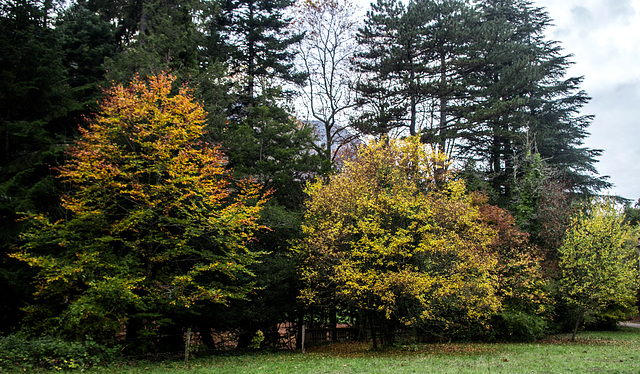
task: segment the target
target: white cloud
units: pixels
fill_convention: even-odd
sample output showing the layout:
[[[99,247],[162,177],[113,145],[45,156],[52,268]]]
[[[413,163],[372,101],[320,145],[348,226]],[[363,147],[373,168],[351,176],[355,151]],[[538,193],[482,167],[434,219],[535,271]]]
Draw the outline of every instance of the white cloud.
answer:
[[[640,105],[640,0],[537,0],[534,5],[545,7],[556,26],[549,30],[549,38],[560,41],[566,53],[575,55],[572,59],[575,63],[568,72],[570,76],[585,76],[583,87],[592,98],[592,102],[583,109],[584,114],[595,114],[595,119],[590,129],[592,135],[586,142],[588,147],[605,149],[597,168],[602,175],[609,175],[615,186],[611,192],[634,200],[640,198],[640,116],[637,112]]]

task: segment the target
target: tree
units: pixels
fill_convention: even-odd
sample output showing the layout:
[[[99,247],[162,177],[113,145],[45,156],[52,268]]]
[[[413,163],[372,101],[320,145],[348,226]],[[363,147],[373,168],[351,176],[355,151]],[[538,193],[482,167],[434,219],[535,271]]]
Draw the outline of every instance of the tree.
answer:
[[[211,9],[207,8],[204,2],[197,0],[164,1],[152,0],[103,2],[99,0],[88,1],[90,9],[101,13],[116,25],[116,34],[119,38],[118,43],[118,54],[107,62],[109,79],[124,83],[135,73],[146,75],[156,74],[166,70],[170,70],[184,82],[192,75],[198,75],[203,58],[208,51],[204,46],[204,36],[198,24],[210,16]]]
[[[543,8],[535,7],[529,0],[484,0],[477,4],[482,22],[469,49],[469,59],[480,63],[466,75],[466,83],[475,90],[470,94],[473,99],[467,109],[468,128],[458,133],[460,149],[467,157],[482,159],[487,170],[487,176],[500,199],[501,205],[507,206],[512,196],[513,178],[517,153],[526,153],[526,142],[533,142],[537,153],[571,184],[571,188],[584,193],[597,191],[608,186],[606,178],[594,176],[596,158],[602,151],[582,147],[592,117],[580,115],[579,111],[590,99],[579,87],[582,81],[580,77],[565,77],[568,68],[571,64],[570,56],[562,54],[562,49],[557,42],[546,39],[545,30],[552,22]]]
[[[29,308],[31,321],[42,321],[39,327],[73,336],[89,336],[110,339],[126,325],[127,338],[133,337],[145,327],[151,335],[155,329],[175,325],[180,315],[188,315],[191,308],[207,303],[225,303],[234,298],[243,298],[253,289],[252,282],[237,284],[232,280],[239,274],[246,273],[258,255],[247,248],[260,226],[257,221],[266,197],[259,193],[259,186],[251,180],[233,181],[220,148],[201,142],[206,114],[184,86],[171,95],[173,76],[163,74],[145,79],[136,76],[128,87],[118,84],[107,91],[99,113],[89,120],[88,127],[80,129],[81,136],[68,151],[68,162],[60,169],[60,177],[71,189],[61,200],[67,216],[62,220],[52,221],[44,215],[33,215],[26,218],[32,228],[22,235],[23,245],[13,256],[38,270],[34,304]]]
[[[77,105],[70,121],[74,126],[81,120],[82,116],[94,112],[97,108],[96,104],[101,95],[100,85],[104,83],[106,74],[105,60],[113,58],[117,47],[113,27],[110,23],[80,4],[73,4],[59,14],[54,28],[58,34],[59,42],[63,57],[62,61],[66,70],[68,83]]]
[[[297,9],[296,28],[305,33],[305,37],[298,46],[298,54],[307,76],[306,86],[302,91],[308,116],[313,121],[318,121],[321,127],[318,132],[323,142],[317,150],[333,163],[343,147],[347,148],[355,136],[347,129],[349,110],[355,106],[354,75],[350,68],[357,49],[355,38],[357,22],[355,13],[357,9],[350,1],[330,0],[308,0],[299,4]]]
[[[544,251],[530,241],[529,233],[522,231],[516,224],[516,219],[508,211],[493,205],[486,204],[487,197],[482,195],[477,203],[484,222],[494,229],[496,233],[490,245],[491,252],[497,256],[496,270],[500,280],[497,292],[502,302],[502,308],[492,321],[492,334],[494,338],[516,340],[527,340],[532,341],[539,338],[544,334],[553,301],[550,297],[548,277],[544,273]]]
[[[303,34],[292,34],[287,28],[291,20],[284,17],[283,11],[293,4],[293,0],[224,0],[222,4],[222,12],[217,23],[221,34],[226,39],[227,56],[232,76],[241,81],[243,90],[241,101],[243,105],[251,106],[255,97],[261,93],[259,89],[263,83],[262,79],[270,79],[274,77],[296,83],[302,83],[304,75],[294,71],[293,61],[294,53],[288,48],[302,39]]]
[[[357,39],[362,49],[354,60],[354,67],[361,75],[355,86],[358,93],[358,108],[361,114],[353,120],[353,125],[364,134],[379,135],[386,135],[405,130],[412,134],[416,133],[415,122],[407,125],[405,117],[409,110],[406,98],[401,94],[404,82],[398,81],[397,66],[409,63],[414,67],[412,60],[408,61],[403,53],[405,46],[408,54],[419,53],[415,36],[416,23],[410,23],[404,28],[411,30],[411,37],[404,37],[401,44],[402,32],[401,27],[404,23],[402,19],[406,12],[405,6],[400,2],[393,0],[378,0],[367,13],[363,27],[358,30]]]
[[[625,221],[629,223],[630,225],[635,226],[639,224],[640,222],[640,199],[638,199],[638,200],[633,207],[632,207],[630,202],[626,203],[625,210]]]
[[[54,216],[60,190],[49,167],[58,164],[62,158],[61,147],[74,132],[67,120],[70,109],[78,107],[69,89],[59,34],[52,26],[52,16],[58,1],[3,1],[0,5],[0,99],[0,200],[0,287],[6,291],[6,299],[0,307],[0,329],[6,332],[19,328],[20,309],[27,298],[30,271],[22,265],[6,257],[23,227],[17,220],[21,212],[43,212],[51,209]]]
[[[561,272],[559,283],[559,293],[573,309],[575,321],[572,340],[574,340],[581,322],[588,320],[597,313],[612,307],[619,307],[627,310],[634,306],[636,299],[636,291],[638,287],[638,257],[635,247],[635,236],[632,228],[624,222],[624,217],[611,200],[592,200],[582,208],[585,208],[573,217],[569,230],[559,251],[559,268]]]
[[[424,52],[411,64],[417,65],[405,79],[412,82],[413,90],[422,98],[419,102],[412,98],[411,122],[423,122],[419,127],[423,133],[423,141],[436,145],[441,152],[451,157],[456,151],[457,129],[469,122],[464,117],[472,88],[467,85],[465,80],[468,72],[476,66],[469,58],[468,52],[476,33],[479,21],[477,13],[466,1],[452,0],[439,1],[421,0],[413,3],[407,8],[407,18],[411,19],[411,24],[417,25],[418,48]],[[419,109],[418,104],[424,108]]]
[[[369,131],[379,132],[399,127],[412,135],[422,131],[424,141],[436,145],[440,151],[449,155],[453,154],[456,136],[454,129],[464,124],[463,109],[467,101],[470,88],[464,82],[465,76],[472,67],[468,54],[478,22],[478,18],[473,8],[464,1],[451,0],[443,1],[424,0],[412,1],[405,8],[401,3],[381,0],[368,12],[364,27],[360,29],[358,40],[365,51],[359,54],[355,63],[358,70],[375,77],[375,81],[364,81],[357,86],[365,112],[358,124]],[[390,122],[387,126],[376,126],[374,119],[383,117],[375,114],[382,98],[386,98],[393,111],[387,110]]]
[[[485,322],[501,308],[501,300],[497,294],[498,286],[496,270],[498,257],[490,248],[496,231],[485,222],[471,195],[466,194],[464,184],[446,173],[436,173],[436,168],[443,164],[440,155],[421,144],[418,136],[404,140],[385,139],[361,148],[357,160],[346,163],[342,171],[325,182],[321,180],[308,184],[306,191],[309,196],[303,227],[304,236],[297,247],[303,262],[301,269],[304,285],[301,298],[307,304],[330,308],[338,307],[356,314],[363,325],[368,321],[375,341],[376,328],[382,328],[384,344],[392,343],[394,330],[401,327],[416,326],[426,330],[439,326],[451,328]]]
[[[391,0],[379,0],[368,14],[357,38],[365,50],[357,56],[356,67],[367,78],[357,85],[363,113],[353,124],[363,132],[374,134],[397,132],[413,134],[421,131],[425,142],[437,145],[439,149],[458,160],[478,165],[493,189],[494,201],[504,207],[510,207],[518,164],[518,155],[526,153],[527,142],[532,142],[537,153],[571,184],[571,188],[582,193],[592,193],[609,186],[606,177],[598,177],[594,165],[601,151],[587,148],[583,144],[592,116],[579,114],[580,110],[590,99],[580,88],[582,77],[564,77],[571,62],[557,42],[546,40],[545,31],[551,21],[544,9],[534,6],[527,0],[444,1],[422,0],[411,2],[406,6]]]

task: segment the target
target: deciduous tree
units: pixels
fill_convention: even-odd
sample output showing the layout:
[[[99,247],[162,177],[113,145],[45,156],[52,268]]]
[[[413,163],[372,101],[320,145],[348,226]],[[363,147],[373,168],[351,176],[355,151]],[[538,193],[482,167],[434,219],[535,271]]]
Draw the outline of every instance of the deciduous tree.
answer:
[[[107,91],[99,113],[80,129],[81,136],[68,151],[68,161],[60,170],[60,178],[68,184],[70,191],[61,201],[67,213],[65,220],[52,221],[42,214],[26,218],[32,228],[22,236],[23,246],[13,256],[38,270],[34,303],[30,308],[32,322],[41,321],[40,328],[51,328],[70,335],[112,338],[126,326],[127,337],[133,337],[144,327],[149,334],[166,325],[175,325],[175,317],[204,302],[225,303],[234,298],[243,298],[252,288],[252,281],[242,285],[232,282],[237,275],[245,273],[258,256],[246,248],[260,226],[257,222],[265,197],[259,193],[259,186],[251,180],[232,181],[224,156],[218,147],[201,142],[206,114],[185,86],[172,95],[173,76],[163,74],[145,79],[136,76],[129,86],[117,85]]]
[[[306,0],[297,5],[296,29],[305,32],[305,37],[298,46],[298,56],[307,75],[306,86],[301,90],[308,119],[319,122],[318,134],[323,143],[317,149],[328,161],[333,162],[340,153],[341,148],[348,148],[355,136],[347,128],[350,110],[355,106],[356,100],[354,87],[355,75],[350,67],[358,48],[355,38],[358,22],[356,18],[357,7],[347,0]]]
[[[559,266],[561,273],[559,281],[559,292],[574,310],[575,324],[572,339],[574,339],[581,323],[606,308],[618,306],[627,309],[635,305],[638,282],[638,254],[634,247],[636,243],[632,228],[624,222],[624,214],[610,201],[593,200],[584,206],[584,210],[574,216],[563,243],[559,250]]]
[[[451,326],[457,323],[485,321],[501,307],[501,301],[497,294],[496,266],[498,258],[489,249],[496,231],[486,224],[462,182],[453,180],[450,174],[436,172],[436,167],[443,164],[442,156],[421,144],[417,136],[406,141],[386,139],[362,148],[356,161],[346,163],[342,172],[325,182],[319,181],[309,184],[306,190],[309,196],[303,227],[304,237],[298,247],[304,261],[301,271],[305,284],[301,297],[306,303],[330,307],[338,306],[365,314],[371,325],[382,327],[384,342],[389,343],[396,327],[418,325],[428,328],[432,323]]]

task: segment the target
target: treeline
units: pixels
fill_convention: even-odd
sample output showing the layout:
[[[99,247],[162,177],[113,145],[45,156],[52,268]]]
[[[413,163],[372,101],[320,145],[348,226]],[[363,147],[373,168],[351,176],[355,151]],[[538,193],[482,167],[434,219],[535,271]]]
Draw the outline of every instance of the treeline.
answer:
[[[376,2],[361,22],[353,5],[342,1],[234,0],[42,1],[14,0],[0,4],[0,150],[1,283],[6,294],[0,312],[2,332],[38,336],[51,334],[69,339],[90,338],[144,352],[180,347],[187,327],[199,332],[204,345],[217,348],[210,331],[233,333],[238,347],[247,348],[261,330],[265,345],[278,346],[278,322],[325,326],[348,321],[389,343],[395,331],[404,330],[426,339],[535,337],[547,330],[578,326],[586,317],[615,321],[632,310],[629,241],[638,210],[627,206],[627,223],[611,204],[577,204],[611,185],[594,168],[600,152],[583,145],[592,117],[579,112],[589,98],[580,88],[581,77],[565,77],[571,58],[544,34],[551,21],[545,11],[526,0]],[[605,272],[575,268],[580,249],[604,259],[602,242],[610,253]],[[597,241],[579,234],[582,226],[604,235]],[[588,278],[598,276],[606,291],[586,286]],[[354,148],[366,139],[379,139],[355,155]]]

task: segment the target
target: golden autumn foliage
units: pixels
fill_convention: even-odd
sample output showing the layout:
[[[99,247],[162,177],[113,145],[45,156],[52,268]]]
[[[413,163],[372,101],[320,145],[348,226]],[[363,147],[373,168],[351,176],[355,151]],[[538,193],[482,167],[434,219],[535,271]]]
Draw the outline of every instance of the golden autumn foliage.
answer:
[[[249,180],[233,181],[220,148],[200,141],[204,132],[206,113],[184,86],[173,93],[174,76],[162,74],[144,79],[136,76],[128,86],[117,85],[106,91],[100,110],[80,131],[80,137],[68,151],[68,161],[60,170],[60,177],[71,188],[62,200],[62,206],[67,212],[67,219],[52,223],[43,215],[27,218],[33,228],[23,235],[24,246],[13,257],[26,262],[39,271],[36,281],[37,303],[29,309],[35,316],[72,332],[112,335],[121,328],[129,314],[151,312],[164,318],[176,310],[185,310],[200,302],[224,303],[230,298],[241,298],[252,289],[252,284],[236,285],[233,280],[238,273],[246,273],[259,254],[248,251],[247,246],[260,226],[257,221],[265,199],[256,183]]]
[[[346,162],[343,171],[325,181],[319,180],[306,186],[309,197],[303,225],[304,237],[296,248],[303,259],[301,270],[305,284],[300,297],[306,304],[332,308],[338,307],[365,313],[378,324],[389,330],[410,326],[428,327],[436,325],[443,329],[470,323],[484,324],[497,314],[510,299],[531,298],[531,305],[537,305],[544,299],[542,294],[524,295],[530,291],[540,292],[540,285],[533,280],[531,284],[504,279],[506,274],[519,264],[532,273],[531,278],[541,281],[536,259],[513,254],[524,247],[502,245],[498,235],[504,231],[517,237],[513,219],[502,211],[493,218],[504,220],[501,230],[489,213],[485,201],[481,196],[467,193],[463,182],[455,179],[444,157],[421,143],[417,136],[406,140],[386,139],[361,148],[357,160]]]
[[[636,300],[638,285],[638,254],[634,246],[636,244],[637,230],[624,221],[624,213],[616,207],[614,201],[593,199],[586,204],[583,210],[572,217],[569,229],[559,250],[559,267],[560,271],[559,290],[561,295],[572,309],[575,320],[573,340],[581,323],[596,314],[609,308],[637,312]]]

